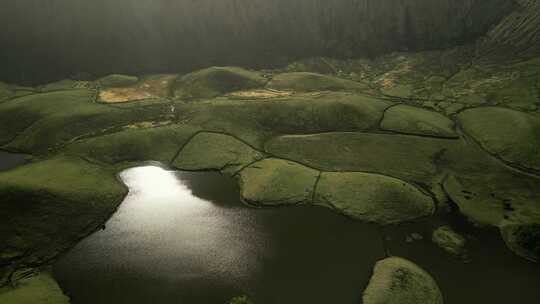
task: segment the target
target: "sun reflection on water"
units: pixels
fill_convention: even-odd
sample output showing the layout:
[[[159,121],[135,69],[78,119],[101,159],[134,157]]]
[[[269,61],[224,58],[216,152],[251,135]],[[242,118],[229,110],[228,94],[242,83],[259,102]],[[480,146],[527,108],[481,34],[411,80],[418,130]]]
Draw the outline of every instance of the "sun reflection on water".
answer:
[[[146,166],[129,169],[123,172],[119,175],[123,181],[129,188],[129,198],[140,200],[156,199],[153,204],[167,203],[167,199],[174,198],[175,201],[182,201],[183,206],[187,204],[201,206],[201,204],[208,205],[210,202],[197,198],[183,181],[177,176],[175,171],[171,171],[155,166]]]
[[[119,176],[129,188],[129,193],[115,215],[107,222],[105,230],[98,232],[81,244],[93,249],[86,252],[95,252],[108,257],[95,257],[103,267],[115,267],[128,264],[131,269],[150,277],[159,272],[159,277],[168,276],[200,277],[210,273],[221,276],[245,277],[250,275],[256,266],[254,261],[250,262],[250,255],[246,250],[254,250],[249,236],[239,231],[241,225],[245,229],[251,225],[237,213],[228,213],[211,201],[197,197],[178,173],[156,166],[145,166],[128,169],[122,172]],[[177,268],[177,272],[172,272],[170,268]],[[226,250],[227,254],[223,254],[222,250]]]
[[[321,298],[319,302],[313,300],[325,294],[344,294],[344,298],[357,298],[357,286],[365,283],[357,274],[369,274],[373,264],[381,255],[379,229],[347,221],[325,209],[309,208],[288,208],[254,209],[245,207],[238,199],[239,195],[235,181],[213,172],[173,172],[154,164],[123,171],[119,176],[129,188],[129,192],[117,211],[106,224],[106,228],[91,235],[62,257],[55,265],[55,275],[64,290],[78,298],[77,303],[224,303],[233,296],[244,293],[274,298],[277,290],[304,299],[307,294],[312,294],[311,303],[328,303],[332,300]],[[337,276],[351,285],[335,284],[336,292],[313,293],[324,290],[334,282]],[[325,261],[337,261],[323,267]],[[365,242],[376,245],[363,246]]]

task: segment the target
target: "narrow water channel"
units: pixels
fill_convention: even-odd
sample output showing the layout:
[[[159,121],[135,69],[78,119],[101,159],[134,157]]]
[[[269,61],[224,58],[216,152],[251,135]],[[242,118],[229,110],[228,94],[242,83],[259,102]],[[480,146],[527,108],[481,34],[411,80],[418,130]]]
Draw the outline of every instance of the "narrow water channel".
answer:
[[[233,296],[248,294],[257,304],[286,303],[360,303],[362,290],[369,280],[374,262],[384,256],[381,231],[377,226],[353,221],[322,208],[300,207],[257,209],[246,207],[239,200],[239,191],[234,181],[217,173],[171,172],[156,166],[147,166],[125,170],[120,177],[129,186],[130,192],[115,215],[106,223],[105,229],[88,237],[60,259],[54,268],[55,276],[74,304],[93,303],[174,303],[201,304],[226,303]]]
[[[3,151],[0,150],[0,171],[4,171],[7,170],[12,169],[25,163],[26,161],[26,155],[22,154],[11,153]]]

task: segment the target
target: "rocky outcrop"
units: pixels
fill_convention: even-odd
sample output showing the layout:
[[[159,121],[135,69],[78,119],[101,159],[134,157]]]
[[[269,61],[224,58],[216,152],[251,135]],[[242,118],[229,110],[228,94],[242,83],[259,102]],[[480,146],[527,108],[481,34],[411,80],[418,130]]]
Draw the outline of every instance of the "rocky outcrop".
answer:
[[[463,254],[465,249],[465,245],[466,241],[465,238],[456,232],[449,226],[441,226],[434,230],[432,236],[432,241],[445,251],[451,254],[458,256]]]
[[[489,55],[494,52],[496,55],[510,54],[506,59],[512,59],[508,57],[517,57],[532,56],[540,54],[540,3],[535,0],[516,0],[517,5],[513,11],[487,33],[487,38],[480,51]],[[497,57],[504,60],[504,57]]]
[[[424,270],[417,265],[405,259],[397,257],[392,257],[379,261],[375,266],[373,275],[362,297],[363,304],[429,304],[443,304],[443,298],[438,286],[434,279]]]

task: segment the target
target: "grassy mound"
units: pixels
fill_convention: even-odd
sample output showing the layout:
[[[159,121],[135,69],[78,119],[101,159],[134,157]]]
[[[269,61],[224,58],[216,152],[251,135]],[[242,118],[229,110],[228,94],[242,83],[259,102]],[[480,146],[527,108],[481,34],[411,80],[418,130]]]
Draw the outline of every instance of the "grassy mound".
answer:
[[[427,180],[437,172],[436,166],[432,161],[442,150],[456,144],[451,140],[435,139],[401,135],[358,133],[325,133],[309,135],[290,135],[277,137],[269,141],[266,145],[266,151],[276,156],[294,160],[325,171],[356,171],[375,172],[408,180]]]
[[[471,168],[478,171],[465,171],[466,167],[462,167],[459,172],[456,172],[445,179],[443,186],[446,192],[459,208],[460,212],[477,224],[494,226],[499,227],[509,220],[519,222],[533,222],[540,221],[540,206],[537,202],[540,198],[540,193],[536,190],[538,186],[538,179],[509,170],[504,167],[483,162],[478,164],[477,168]]]
[[[540,173],[540,139],[540,117],[530,114],[508,109],[496,107],[483,107],[462,112],[457,116],[465,131],[490,153],[496,155],[504,160],[517,166],[538,171]]]
[[[95,103],[96,90],[72,88],[79,85],[72,81],[62,81],[34,89],[0,84],[0,145],[4,148],[26,152],[44,157],[59,153],[65,155],[0,174],[0,198],[13,218],[5,220],[5,226],[19,231],[2,230],[9,250],[2,250],[2,262],[29,261],[28,252],[37,261],[42,261],[87,232],[86,227],[95,227],[114,204],[102,205],[96,201],[110,201],[102,191],[110,192],[104,182],[116,184],[110,170],[83,162],[82,158],[108,164],[154,160],[168,163],[185,170],[219,170],[232,175],[239,174],[244,200],[263,205],[315,203],[332,207],[352,217],[384,224],[406,221],[431,214],[433,207],[432,199],[411,185],[420,184],[440,198],[450,197],[467,217],[477,223],[502,227],[506,223],[537,223],[540,216],[538,181],[532,174],[540,172],[540,119],[536,113],[527,113],[494,106],[463,110],[467,106],[491,102],[511,105],[520,94],[528,92],[527,104],[535,102],[531,85],[535,80],[535,70],[528,77],[521,66],[519,77],[529,79],[522,86],[507,87],[506,74],[472,67],[449,67],[448,63],[432,74],[428,70],[436,66],[441,53],[435,51],[430,59],[404,55],[386,56],[375,66],[356,65],[362,69],[354,70],[353,61],[339,67],[347,76],[362,82],[311,73],[278,73],[266,87],[266,79],[258,73],[236,68],[211,68],[195,72],[177,79],[175,75],[148,77],[141,80],[115,76],[100,90],[116,101],[138,101],[111,105]],[[368,89],[361,83],[370,81],[380,91],[398,89],[415,98],[424,108],[402,105],[356,93]],[[455,113],[461,128],[483,147],[459,137],[451,120],[436,112],[425,110],[428,106],[440,112]],[[515,236],[524,247],[529,247],[530,233],[519,233]],[[172,81],[178,101],[168,100]],[[76,219],[71,224],[62,219],[69,217]],[[519,170],[513,170],[503,163],[509,163]],[[185,99],[201,99],[196,102],[185,102]],[[78,189],[78,182],[89,188]]]
[[[391,257],[380,261],[375,266],[373,275],[364,293],[362,299],[364,304],[378,304],[382,303],[389,304],[443,304],[443,298],[441,292],[434,279],[425,271],[417,265],[405,259],[397,257]]]
[[[277,90],[289,90],[301,92],[320,91],[337,91],[341,90],[364,91],[368,89],[367,85],[362,83],[330,76],[307,72],[294,72],[290,73],[279,74],[273,77],[266,87]]]
[[[240,176],[241,194],[243,199],[248,202],[259,205],[279,205],[305,203],[311,203],[312,199],[312,195],[319,172],[293,162],[277,159],[267,159],[257,162],[241,171]]]
[[[432,215],[434,209],[434,203],[431,197],[427,196],[411,185],[401,180],[381,175],[365,173],[352,173],[336,172],[334,173],[322,173],[314,197],[314,203],[334,208],[353,218],[385,225],[398,223]]]
[[[516,253],[516,254],[534,262],[540,262],[540,224],[520,225],[510,224],[501,227],[501,233],[508,247]]]
[[[184,170],[209,170],[211,169],[218,170],[231,175],[237,172],[243,167],[255,161],[263,158],[262,154],[234,137],[222,134],[212,133],[199,133],[186,144],[175,159],[172,164],[176,168]]]
[[[111,164],[121,162],[142,161],[153,160],[165,163],[170,163],[180,149],[199,129],[190,126],[182,125],[170,125],[166,126],[151,128],[131,128],[115,133],[79,141],[67,147],[66,153],[88,157]]]
[[[334,131],[359,131],[376,128],[384,110],[388,107],[389,103],[377,99],[353,94],[331,93],[315,97],[294,97],[264,101],[258,100],[226,100],[220,99],[179,105],[179,112],[187,113],[186,118],[190,124],[197,125],[206,130],[233,134],[255,146],[261,148],[266,138],[273,135],[288,134],[299,134]]]
[[[60,156],[55,158],[33,163],[0,173],[0,200],[3,212],[0,221],[0,237],[3,241],[3,248],[0,263],[13,268],[19,268],[28,265],[39,265],[48,261],[64,250],[71,247],[80,239],[100,227],[121,201],[127,190],[117,179],[113,171],[78,159]]]
[[[258,73],[235,67],[212,67],[191,73],[179,78],[174,85],[174,96],[180,99],[191,99],[210,98],[222,95],[230,92],[260,88],[264,86],[267,80]]]
[[[458,137],[454,129],[454,122],[441,114],[436,112],[412,106],[404,105],[398,105],[388,109],[385,113],[383,121],[381,123],[381,129],[407,134],[420,135],[448,138],[456,138]]]
[[[413,92],[414,88],[413,85],[409,84],[394,84],[393,86],[389,87],[385,87],[381,88],[381,93],[384,95],[406,99],[409,99],[413,97]]]
[[[5,287],[0,290],[0,302],[4,304],[69,304],[70,300],[63,292],[54,279],[50,272],[43,272],[36,275],[18,281],[16,287]]]
[[[159,120],[161,116],[166,115],[167,111],[165,106],[144,107],[120,109],[94,103],[95,92],[88,90],[67,90],[26,96],[0,104],[0,143],[11,149],[35,154],[44,153],[61,146],[76,138],[102,132],[110,128],[129,124],[134,122],[152,120]]]
[[[2,82],[0,82],[0,102],[1,102],[8,99],[12,97],[15,93],[11,88],[10,86]]]
[[[109,88],[110,87],[124,87],[136,84],[139,80],[138,77],[134,76],[125,75],[119,74],[112,74],[99,79],[98,82],[99,83],[101,87]]]
[[[244,296],[239,296],[232,298],[229,302],[229,304],[254,304],[247,296],[243,295]]]
[[[70,90],[75,89],[78,83],[77,81],[66,79],[67,80],[62,80],[44,85],[39,88],[40,92],[47,93],[45,92],[50,92],[64,90]]]
[[[2,124],[2,128],[0,128],[0,143],[6,143],[10,141],[36,122],[43,118],[58,115],[67,109],[76,107],[76,110],[80,109],[82,105],[90,104],[94,94],[88,90],[72,90],[74,91],[48,93],[44,94],[37,94],[23,97],[13,101],[4,103],[0,105],[0,120]]]

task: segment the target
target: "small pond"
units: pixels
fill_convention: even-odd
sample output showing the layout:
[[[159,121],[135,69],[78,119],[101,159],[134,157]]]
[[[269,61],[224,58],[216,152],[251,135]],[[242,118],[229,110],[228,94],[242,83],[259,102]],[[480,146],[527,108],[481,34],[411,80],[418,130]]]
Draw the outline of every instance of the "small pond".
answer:
[[[540,297],[540,267],[517,257],[507,250],[495,231],[475,228],[456,216],[446,215],[415,223],[384,228],[351,220],[324,208],[304,206],[259,209],[246,206],[239,201],[239,190],[234,180],[213,172],[173,172],[154,164],[130,169],[121,173],[121,178],[131,190],[120,208],[101,230],[88,237],[61,258],[54,267],[55,276],[74,304],[97,303],[153,303],[224,304],[233,296],[247,294],[258,304],[342,303],[361,304],[361,294],[370,277],[374,263],[388,253],[408,258],[428,270],[438,282],[443,292],[446,304],[487,303],[535,303]],[[469,238],[469,261],[465,262],[446,254],[429,240],[432,228],[443,223],[450,223]],[[424,239],[411,238],[411,234],[421,235]]]
[[[54,268],[55,275],[65,292],[72,297],[72,303],[225,303],[233,296],[248,294],[258,303],[359,303],[362,290],[369,280],[373,264],[384,255],[381,231],[377,226],[349,220],[324,208],[296,207],[257,209],[245,206],[239,200],[239,192],[235,181],[217,173],[171,172],[156,166],[147,166],[125,170],[120,177],[130,187],[130,192],[116,213],[106,224],[105,229],[91,235],[62,257]]]

